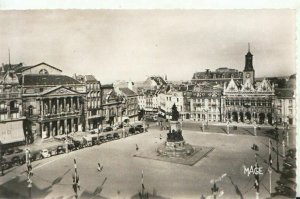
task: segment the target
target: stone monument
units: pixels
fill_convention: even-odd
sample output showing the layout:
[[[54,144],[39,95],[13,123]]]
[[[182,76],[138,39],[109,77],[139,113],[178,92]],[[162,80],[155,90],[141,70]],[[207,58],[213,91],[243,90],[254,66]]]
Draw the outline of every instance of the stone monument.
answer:
[[[163,144],[159,146],[157,150],[158,154],[162,156],[175,157],[182,157],[190,155],[194,152],[194,148],[190,145],[186,143],[182,135],[182,130],[180,122],[178,121],[179,117],[179,113],[175,104],[174,104],[172,108],[172,118],[170,122],[170,127],[169,132],[167,135],[167,139]]]

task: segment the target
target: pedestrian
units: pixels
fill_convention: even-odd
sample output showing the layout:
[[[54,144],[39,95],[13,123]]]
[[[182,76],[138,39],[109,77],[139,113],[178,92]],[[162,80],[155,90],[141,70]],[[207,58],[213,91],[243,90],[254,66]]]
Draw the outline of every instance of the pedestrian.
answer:
[[[138,145],[136,143],[136,151],[140,150],[139,149]]]
[[[160,141],[162,138],[161,133],[160,135]]]
[[[102,168],[100,163],[98,163],[98,167],[97,168],[98,172],[101,172],[103,169],[103,165]]]

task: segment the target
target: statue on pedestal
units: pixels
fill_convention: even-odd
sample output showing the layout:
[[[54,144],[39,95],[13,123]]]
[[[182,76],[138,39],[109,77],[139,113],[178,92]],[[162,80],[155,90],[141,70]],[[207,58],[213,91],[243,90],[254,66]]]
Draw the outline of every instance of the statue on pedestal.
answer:
[[[183,141],[184,140],[182,134],[182,130],[178,129],[179,130],[170,129],[169,133],[167,135],[167,140],[168,142],[172,142]],[[176,122],[178,122],[179,116],[179,111],[178,113],[177,108],[175,104],[174,104],[172,108],[172,117],[171,121]]]
[[[172,119],[170,120],[174,121],[178,121],[179,117],[179,113],[175,104],[172,106]]]

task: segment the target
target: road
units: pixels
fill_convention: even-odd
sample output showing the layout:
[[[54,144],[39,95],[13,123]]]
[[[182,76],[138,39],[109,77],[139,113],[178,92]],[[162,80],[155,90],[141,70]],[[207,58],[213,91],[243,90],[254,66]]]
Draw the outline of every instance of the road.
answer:
[[[194,145],[212,147],[216,148],[209,155],[201,160],[193,166],[177,164],[149,159],[134,157],[137,152],[135,145],[138,144],[140,150],[156,150],[157,146],[162,143],[166,136],[167,131],[161,131],[155,128],[151,128],[148,133],[144,133],[96,146],[33,162],[33,173],[34,171],[32,194],[33,198],[73,198],[72,179],[72,172],[74,174],[73,159],[77,159],[77,164],[81,188],[79,192],[80,198],[130,198],[138,193],[141,188],[141,174],[143,170],[145,188],[150,194],[154,192],[162,198],[198,198],[202,195],[206,196],[211,195],[211,189],[212,185],[210,181],[218,178],[225,173],[228,175],[216,185],[225,192],[221,198],[255,198],[255,191],[253,187],[254,181],[254,177],[245,175],[243,170],[244,166],[249,167],[255,163],[254,152],[251,147],[254,143],[258,145],[260,149],[258,159],[259,165],[263,167],[264,176],[261,176],[262,184],[260,190],[261,199],[269,196],[268,190],[269,184],[269,174],[267,173],[268,147],[268,137],[235,134],[231,136],[224,133],[199,132],[194,130],[184,129],[183,135],[187,143]],[[23,198],[27,196],[25,166],[21,166],[7,171],[6,175],[1,177],[0,196],[4,197],[13,196],[9,198]],[[93,193],[97,187],[103,183],[106,176],[107,180],[103,186],[103,191],[98,196],[94,197]],[[272,189],[274,189],[278,175],[274,170],[272,173]],[[105,167],[101,173],[97,172],[97,163],[99,162]],[[275,165],[275,153],[272,151],[273,165]],[[159,139],[161,133],[163,140]]]

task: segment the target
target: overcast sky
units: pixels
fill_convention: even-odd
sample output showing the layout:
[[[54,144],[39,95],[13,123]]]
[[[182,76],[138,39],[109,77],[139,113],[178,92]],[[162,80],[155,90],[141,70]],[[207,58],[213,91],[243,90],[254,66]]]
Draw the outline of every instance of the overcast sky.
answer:
[[[247,42],[251,43],[251,51],[254,56],[254,67],[257,77],[290,75],[295,73],[295,50],[296,46],[295,39],[295,12],[291,10],[270,10],[266,11],[256,10],[226,10],[211,11],[195,10],[92,10],[74,10],[70,11],[64,10],[42,11],[0,11],[0,44],[1,48],[0,59],[2,63],[8,63],[8,49],[10,49],[12,63],[22,62],[26,65],[33,65],[44,62],[59,68],[67,75],[78,74],[92,74],[103,83],[111,83],[116,80],[130,80],[135,81],[144,80],[147,75],[168,75],[168,80],[190,80],[194,72],[223,67],[230,67],[240,70],[244,70]]]

